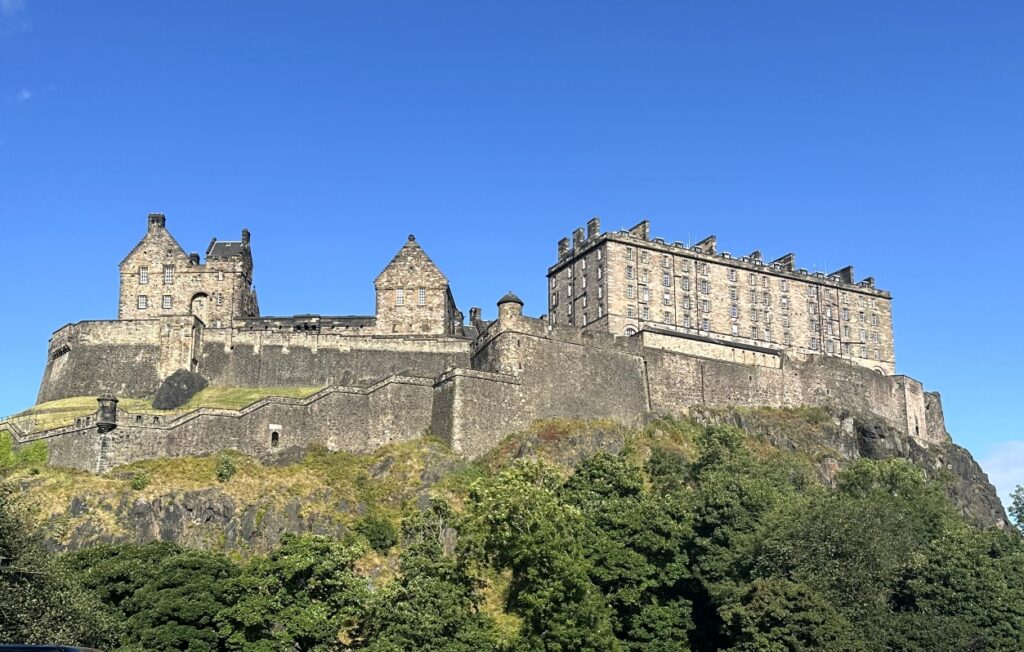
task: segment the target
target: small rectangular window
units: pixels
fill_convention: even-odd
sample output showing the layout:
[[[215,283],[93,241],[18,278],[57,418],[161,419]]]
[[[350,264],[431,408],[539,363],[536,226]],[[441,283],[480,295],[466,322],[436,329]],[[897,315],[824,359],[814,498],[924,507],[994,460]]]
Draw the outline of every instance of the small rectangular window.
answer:
[[[139,284],[148,284],[149,278],[149,271],[148,266],[140,266],[138,272],[138,280]]]
[[[811,337],[811,349],[814,350],[819,350],[819,338],[815,337]]]
[[[172,295],[162,295],[162,307],[164,310],[168,310],[172,308]]]
[[[711,312],[710,311],[710,301],[706,299],[701,301],[701,308],[702,312],[707,313]]]
[[[728,272],[728,277],[729,281],[734,282],[737,280],[737,273],[735,269],[729,269]]]
[[[626,268],[626,277],[629,281],[630,280],[634,279],[634,270],[633,266],[629,265]]]
[[[672,301],[671,300],[671,294],[668,292],[664,292],[663,295],[663,305],[671,305]]]
[[[641,296],[640,300],[643,302],[649,302],[649,289],[645,286],[641,286]]]
[[[788,292],[788,280],[786,279],[780,279],[780,288],[782,292]]]
[[[682,276],[682,289],[688,291],[690,288],[690,280],[688,276],[684,276],[683,278]]]
[[[789,332],[785,332],[784,335],[784,344],[788,346],[791,345],[792,341],[791,340],[791,336]]]
[[[603,297],[603,285],[599,285],[597,289],[597,293],[598,299],[602,299]]]
[[[635,317],[635,307],[633,306],[628,306],[627,309],[627,315],[630,319]]]
[[[751,339],[757,339],[757,335],[758,331],[756,326],[752,326],[751,329]]]
[[[163,265],[163,284],[168,285],[173,284],[174,276],[174,271],[175,269],[173,265]]]
[[[634,256],[632,247],[627,247],[626,250],[626,257],[627,261],[632,261]]]
[[[701,280],[700,289],[701,293],[705,294],[709,294],[709,282],[706,278]]]
[[[139,295],[137,298],[137,308],[141,310],[148,309],[148,296],[144,295]]]
[[[734,323],[733,323],[731,327],[731,331],[733,336],[738,336],[739,326],[738,324]]]
[[[422,306],[426,304],[426,288],[418,288],[418,305]]]
[[[684,296],[683,299],[683,308],[686,309],[690,309],[690,297],[688,296]]]
[[[642,310],[642,317],[645,321],[650,319],[650,314],[649,307],[643,305]]]
[[[662,285],[665,287],[671,287],[671,278],[670,274],[666,273],[665,272],[662,276]]]
[[[701,329],[705,331],[706,332],[710,332],[709,321],[707,318],[701,320]]]
[[[663,311],[663,322],[666,323],[670,323],[671,321],[671,313],[668,311]]]
[[[683,324],[684,328],[690,328],[691,326],[691,321],[689,316],[685,315],[683,318]]]
[[[396,289],[396,306],[400,306],[404,305],[404,289]]]
[[[603,267],[599,265],[597,269],[597,280],[601,280],[603,276]]]
[[[598,309],[598,317],[599,319],[603,317],[603,305],[599,304]]]
[[[645,250],[641,252],[641,262],[644,263],[648,263],[649,261],[649,252]]]
[[[215,294],[215,301],[217,306],[223,305],[223,295],[220,291]]]
[[[635,288],[633,285],[629,285],[628,287],[627,285],[627,298],[630,299],[634,299],[635,297]]]
[[[642,269],[640,273],[640,281],[644,283],[650,282],[649,281],[649,273],[647,269]]]

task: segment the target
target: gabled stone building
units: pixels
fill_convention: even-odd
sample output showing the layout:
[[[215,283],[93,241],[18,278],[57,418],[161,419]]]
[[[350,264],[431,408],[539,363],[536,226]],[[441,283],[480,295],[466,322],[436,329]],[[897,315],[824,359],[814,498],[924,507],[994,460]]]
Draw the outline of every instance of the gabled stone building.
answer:
[[[166,218],[162,213],[148,215],[147,233],[120,263],[120,293],[118,307],[118,320],[145,320],[171,316],[193,315],[209,327],[221,327],[238,318],[259,316],[258,302],[253,284],[253,266],[249,232],[243,229],[240,241],[212,241],[207,249],[205,262],[201,262],[198,253],[187,254],[166,228]]]

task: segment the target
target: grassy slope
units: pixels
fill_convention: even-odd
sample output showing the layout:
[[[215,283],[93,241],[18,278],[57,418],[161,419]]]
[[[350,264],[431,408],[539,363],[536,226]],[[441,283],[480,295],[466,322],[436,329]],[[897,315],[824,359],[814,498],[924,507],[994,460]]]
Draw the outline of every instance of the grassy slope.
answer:
[[[185,406],[173,411],[163,411],[152,408],[151,398],[120,398],[118,407],[131,412],[154,414],[183,413],[202,407],[229,409],[240,409],[268,396],[305,398],[319,391],[319,387],[242,388],[208,387],[195,395]],[[97,397],[89,396],[68,398],[42,403],[15,415],[10,419],[31,433],[72,424],[76,418],[92,414],[97,410]]]

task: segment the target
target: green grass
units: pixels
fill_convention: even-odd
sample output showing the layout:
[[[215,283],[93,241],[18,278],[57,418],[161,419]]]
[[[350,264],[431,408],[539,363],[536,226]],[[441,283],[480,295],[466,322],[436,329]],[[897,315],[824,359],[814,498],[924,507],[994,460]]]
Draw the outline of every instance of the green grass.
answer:
[[[241,409],[263,398],[270,396],[305,398],[320,391],[322,387],[291,387],[235,388],[209,387],[197,393],[185,406],[173,411],[157,410],[152,408],[152,398],[120,398],[118,408],[131,412],[160,415],[182,413],[204,407],[224,409]],[[95,396],[78,396],[42,403],[13,416],[11,420],[27,432],[38,432],[73,424],[76,418],[94,414],[98,406]]]

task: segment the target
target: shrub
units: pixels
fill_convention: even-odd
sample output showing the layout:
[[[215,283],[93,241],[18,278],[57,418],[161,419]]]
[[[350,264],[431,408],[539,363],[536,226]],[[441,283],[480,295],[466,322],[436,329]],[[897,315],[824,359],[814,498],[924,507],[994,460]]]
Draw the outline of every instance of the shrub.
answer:
[[[373,549],[382,554],[386,554],[390,548],[397,544],[397,532],[392,522],[383,516],[375,514],[370,514],[357,523],[355,529],[366,538]]]
[[[145,473],[140,473],[133,476],[130,484],[132,489],[136,491],[140,491],[146,488],[150,483],[150,476]]]
[[[216,469],[216,475],[219,482],[226,482],[237,472],[237,468],[231,457],[225,454],[219,455],[219,457]]]

